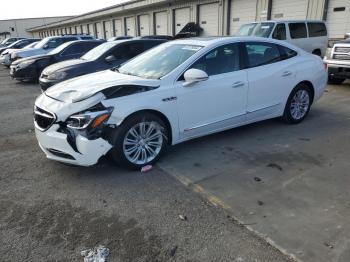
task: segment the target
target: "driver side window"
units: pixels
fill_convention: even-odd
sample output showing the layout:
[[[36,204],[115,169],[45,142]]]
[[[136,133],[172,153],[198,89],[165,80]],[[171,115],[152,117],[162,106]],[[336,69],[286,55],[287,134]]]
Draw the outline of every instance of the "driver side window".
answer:
[[[221,74],[236,71],[240,69],[239,52],[239,46],[236,42],[235,44],[230,44],[219,47],[211,51],[205,55],[193,64],[191,68],[202,70],[206,72],[209,76]]]

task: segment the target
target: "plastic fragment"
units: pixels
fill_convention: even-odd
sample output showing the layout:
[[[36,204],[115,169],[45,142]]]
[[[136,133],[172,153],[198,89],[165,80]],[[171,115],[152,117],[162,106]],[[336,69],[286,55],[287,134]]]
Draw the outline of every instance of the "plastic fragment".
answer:
[[[152,170],[153,166],[152,168],[152,165],[147,165],[141,168],[141,172],[147,172],[151,170]]]
[[[188,220],[187,219],[187,217],[183,215],[179,215],[179,218],[184,221]]]
[[[106,262],[109,255],[109,249],[103,246],[98,246],[97,248],[81,251],[81,256],[85,257],[84,258],[84,262]]]

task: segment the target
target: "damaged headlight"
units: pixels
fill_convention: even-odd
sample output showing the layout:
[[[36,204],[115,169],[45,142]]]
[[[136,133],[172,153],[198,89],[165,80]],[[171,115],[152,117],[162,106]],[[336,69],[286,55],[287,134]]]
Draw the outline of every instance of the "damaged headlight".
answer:
[[[66,126],[69,128],[81,130],[89,127],[90,129],[94,129],[101,126],[102,124],[106,123],[110,116],[114,108],[112,106],[101,111],[87,111],[70,116],[66,121]]]

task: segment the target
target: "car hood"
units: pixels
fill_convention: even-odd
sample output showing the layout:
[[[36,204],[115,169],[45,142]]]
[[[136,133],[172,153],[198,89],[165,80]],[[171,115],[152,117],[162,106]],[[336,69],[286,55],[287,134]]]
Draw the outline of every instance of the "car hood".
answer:
[[[37,60],[50,58],[52,56],[47,54],[43,54],[41,55],[37,55],[24,58],[19,59],[13,62],[13,65],[16,65],[26,61],[33,60]]]
[[[30,49],[29,49],[17,52],[17,56],[18,56],[23,58],[33,56],[44,54],[46,54],[52,50],[50,49],[39,49],[41,48],[37,49],[34,48]]]
[[[87,63],[91,62],[90,61],[79,59],[74,59],[70,60],[64,61],[57,63],[56,63],[46,68],[44,71],[46,75],[49,75],[54,72],[58,70],[66,69],[70,67],[72,67],[76,65]]]
[[[161,80],[155,79],[146,79],[134,76],[127,75],[118,73],[111,70],[106,70],[104,71],[98,72],[64,81],[48,89],[45,93],[45,95],[59,101],[70,103],[73,103],[81,101],[91,97],[103,90],[110,87],[126,85],[129,86],[135,85],[152,87],[159,86]]]

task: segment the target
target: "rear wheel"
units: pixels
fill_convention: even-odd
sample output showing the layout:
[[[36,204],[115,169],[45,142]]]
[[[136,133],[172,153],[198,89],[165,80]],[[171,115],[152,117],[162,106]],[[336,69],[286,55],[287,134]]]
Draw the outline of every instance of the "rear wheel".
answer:
[[[302,122],[306,117],[309,112],[311,106],[312,100],[312,93],[310,87],[304,84],[299,84],[291,93],[289,97],[284,111],[283,120],[288,123],[292,124],[296,124]]]
[[[164,151],[168,142],[168,131],[166,125],[163,120],[154,114],[150,113],[141,113],[130,117],[119,127],[116,130],[112,138],[114,146],[111,151],[111,155],[114,161],[122,165],[132,169],[139,169],[145,166],[156,162]]]
[[[345,80],[344,78],[340,78],[331,76],[329,74],[328,78],[328,82],[329,84],[333,84],[337,85],[342,84]]]

